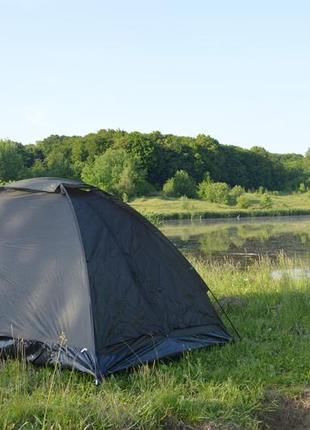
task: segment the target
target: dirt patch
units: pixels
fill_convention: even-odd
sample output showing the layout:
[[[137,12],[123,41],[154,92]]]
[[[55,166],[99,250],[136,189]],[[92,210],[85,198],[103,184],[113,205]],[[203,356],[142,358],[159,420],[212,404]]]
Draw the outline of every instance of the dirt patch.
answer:
[[[208,422],[210,423],[206,423],[196,429],[199,430],[246,430],[241,428],[240,427],[233,423],[228,423],[220,425],[212,422]]]
[[[163,427],[164,430],[242,430],[241,428],[232,423],[228,423],[220,425],[212,421],[210,421],[197,425],[192,425],[186,424],[181,421],[174,420],[173,418],[168,418]]]
[[[301,395],[294,398],[283,397],[279,397],[279,394],[271,391],[267,393],[265,402],[266,406],[270,407],[270,404],[274,404],[275,408],[271,412],[258,414],[262,422],[261,428],[264,430],[310,430],[310,389],[305,391]]]

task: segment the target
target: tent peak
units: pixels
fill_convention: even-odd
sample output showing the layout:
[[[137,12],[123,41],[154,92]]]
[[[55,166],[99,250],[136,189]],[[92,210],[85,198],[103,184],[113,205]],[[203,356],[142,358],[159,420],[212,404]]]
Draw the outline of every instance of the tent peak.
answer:
[[[4,185],[4,188],[10,189],[27,190],[49,192],[53,193],[57,191],[60,186],[62,185],[68,188],[92,188],[91,186],[77,180],[71,179],[52,177],[38,177],[36,178],[25,179],[18,181],[14,182]]]

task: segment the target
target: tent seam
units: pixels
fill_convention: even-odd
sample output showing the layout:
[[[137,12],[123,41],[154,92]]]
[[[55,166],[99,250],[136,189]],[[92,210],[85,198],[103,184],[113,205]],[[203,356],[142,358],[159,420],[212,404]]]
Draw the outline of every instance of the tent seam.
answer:
[[[79,241],[82,251],[82,256],[86,272],[88,292],[89,294],[89,303],[91,323],[92,331],[91,329],[92,335],[94,348],[95,360],[95,371],[96,379],[98,375],[97,370],[97,356],[96,352],[95,331],[93,314],[92,303],[91,289],[90,287],[88,267],[87,262],[85,250],[83,243],[80,229],[75,211],[70,197],[64,185],[62,183],[60,186],[60,190],[64,192],[70,207],[78,235]]]

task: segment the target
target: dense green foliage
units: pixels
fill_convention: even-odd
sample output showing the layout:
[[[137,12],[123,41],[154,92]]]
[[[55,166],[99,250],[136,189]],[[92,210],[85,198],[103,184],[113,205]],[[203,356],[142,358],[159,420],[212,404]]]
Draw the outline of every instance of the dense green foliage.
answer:
[[[118,149],[108,148],[105,153],[96,157],[94,161],[90,162],[84,166],[81,176],[85,182],[98,187],[122,198],[126,196],[129,198],[135,195],[147,193],[150,188],[145,180],[145,172],[134,158],[127,154],[124,149]]]
[[[196,193],[196,185],[194,181],[186,171],[182,170],[178,170],[172,178],[168,179],[165,183],[163,187],[163,192],[168,196],[179,197],[183,196],[190,197],[195,197]]]
[[[102,157],[108,151],[117,151],[115,157],[129,159],[125,161],[118,161],[118,168],[125,162],[126,172],[123,178],[117,177],[120,182],[126,182],[127,185],[116,186],[117,194],[126,192],[129,180],[138,185],[129,189],[129,194],[141,194],[141,180],[151,184],[153,189],[161,190],[164,184],[180,170],[187,172],[198,185],[208,174],[213,182],[222,182],[232,186],[239,185],[247,189],[256,189],[261,186],[269,190],[297,190],[302,182],[301,191],[308,188],[310,173],[310,153],[305,156],[294,154],[272,154],[259,147],[254,147],[250,150],[228,145],[223,145],[210,136],[199,135],[195,138],[182,136],[166,135],[156,132],[145,134],[137,132],[128,132],[117,130],[100,130],[99,132],[81,136],[64,136],[52,135],[36,144],[24,145],[10,141],[0,141],[0,181],[7,181],[32,176],[62,176],[76,178],[83,177],[93,181],[102,183],[105,189],[115,190],[115,185],[105,183],[107,173],[98,172],[103,164],[107,164]],[[91,166],[96,167],[97,173],[91,173]],[[107,158],[112,157],[111,153]]]
[[[198,195],[203,199],[209,201],[213,203],[218,203],[229,204],[229,194],[230,188],[226,183],[220,182],[212,182],[208,179],[199,184]]]
[[[252,203],[252,200],[250,196],[245,194],[241,194],[243,195],[238,196],[237,201],[237,206],[240,208],[245,209],[249,208]]]
[[[23,157],[23,146],[14,142],[6,140],[8,141],[0,141],[0,182],[4,182],[9,181],[13,179],[17,179],[23,176],[25,172],[25,169]]]

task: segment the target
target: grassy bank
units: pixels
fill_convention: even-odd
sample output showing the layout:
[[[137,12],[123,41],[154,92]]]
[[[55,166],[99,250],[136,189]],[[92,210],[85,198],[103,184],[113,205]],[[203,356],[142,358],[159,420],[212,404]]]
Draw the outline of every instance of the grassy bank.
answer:
[[[280,280],[273,280],[270,273],[274,268],[269,260],[261,260],[248,270],[240,271],[228,264],[207,267],[201,262],[195,260],[194,264],[218,297],[237,295],[244,301],[243,305],[231,305],[229,313],[242,336],[242,340],[223,347],[218,347],[187,353],[182,359],[141,367],[133,371],[121,373],[108,378],[99,387],[95,387],[91,378],[81,374],[45,368],[36,368],[13,361],[0,363],[0,429],[7,429],[155,429],[248,429],[266,428],[268,422],[272,428],[299,428],[287,425],[287,420],[297,423],[296,414],[304,413],[299,398],[305,396],[305,391],[310,379],[309,359],[310,355],[310,296],[309,281],[305,279],[293,280],[287,277]],[[282,260],[281,267],[287,269],[294,264],[288,260]],[[271,426],[278,422],[281,426]]]
[[[241,208],[222,204],[212,203],[205,201],[196,199],[149,197],[135,199],[130,204],[141,213],[163,219],[181,219],[204,218],[215,218],[236,217],[261,216],[310,215],[310,193],[300,194],[270,195],[271,202],[270,207],[265,207],[263,197],[263,195],[251,193],[246,193],[249,203],[248,208]]]

